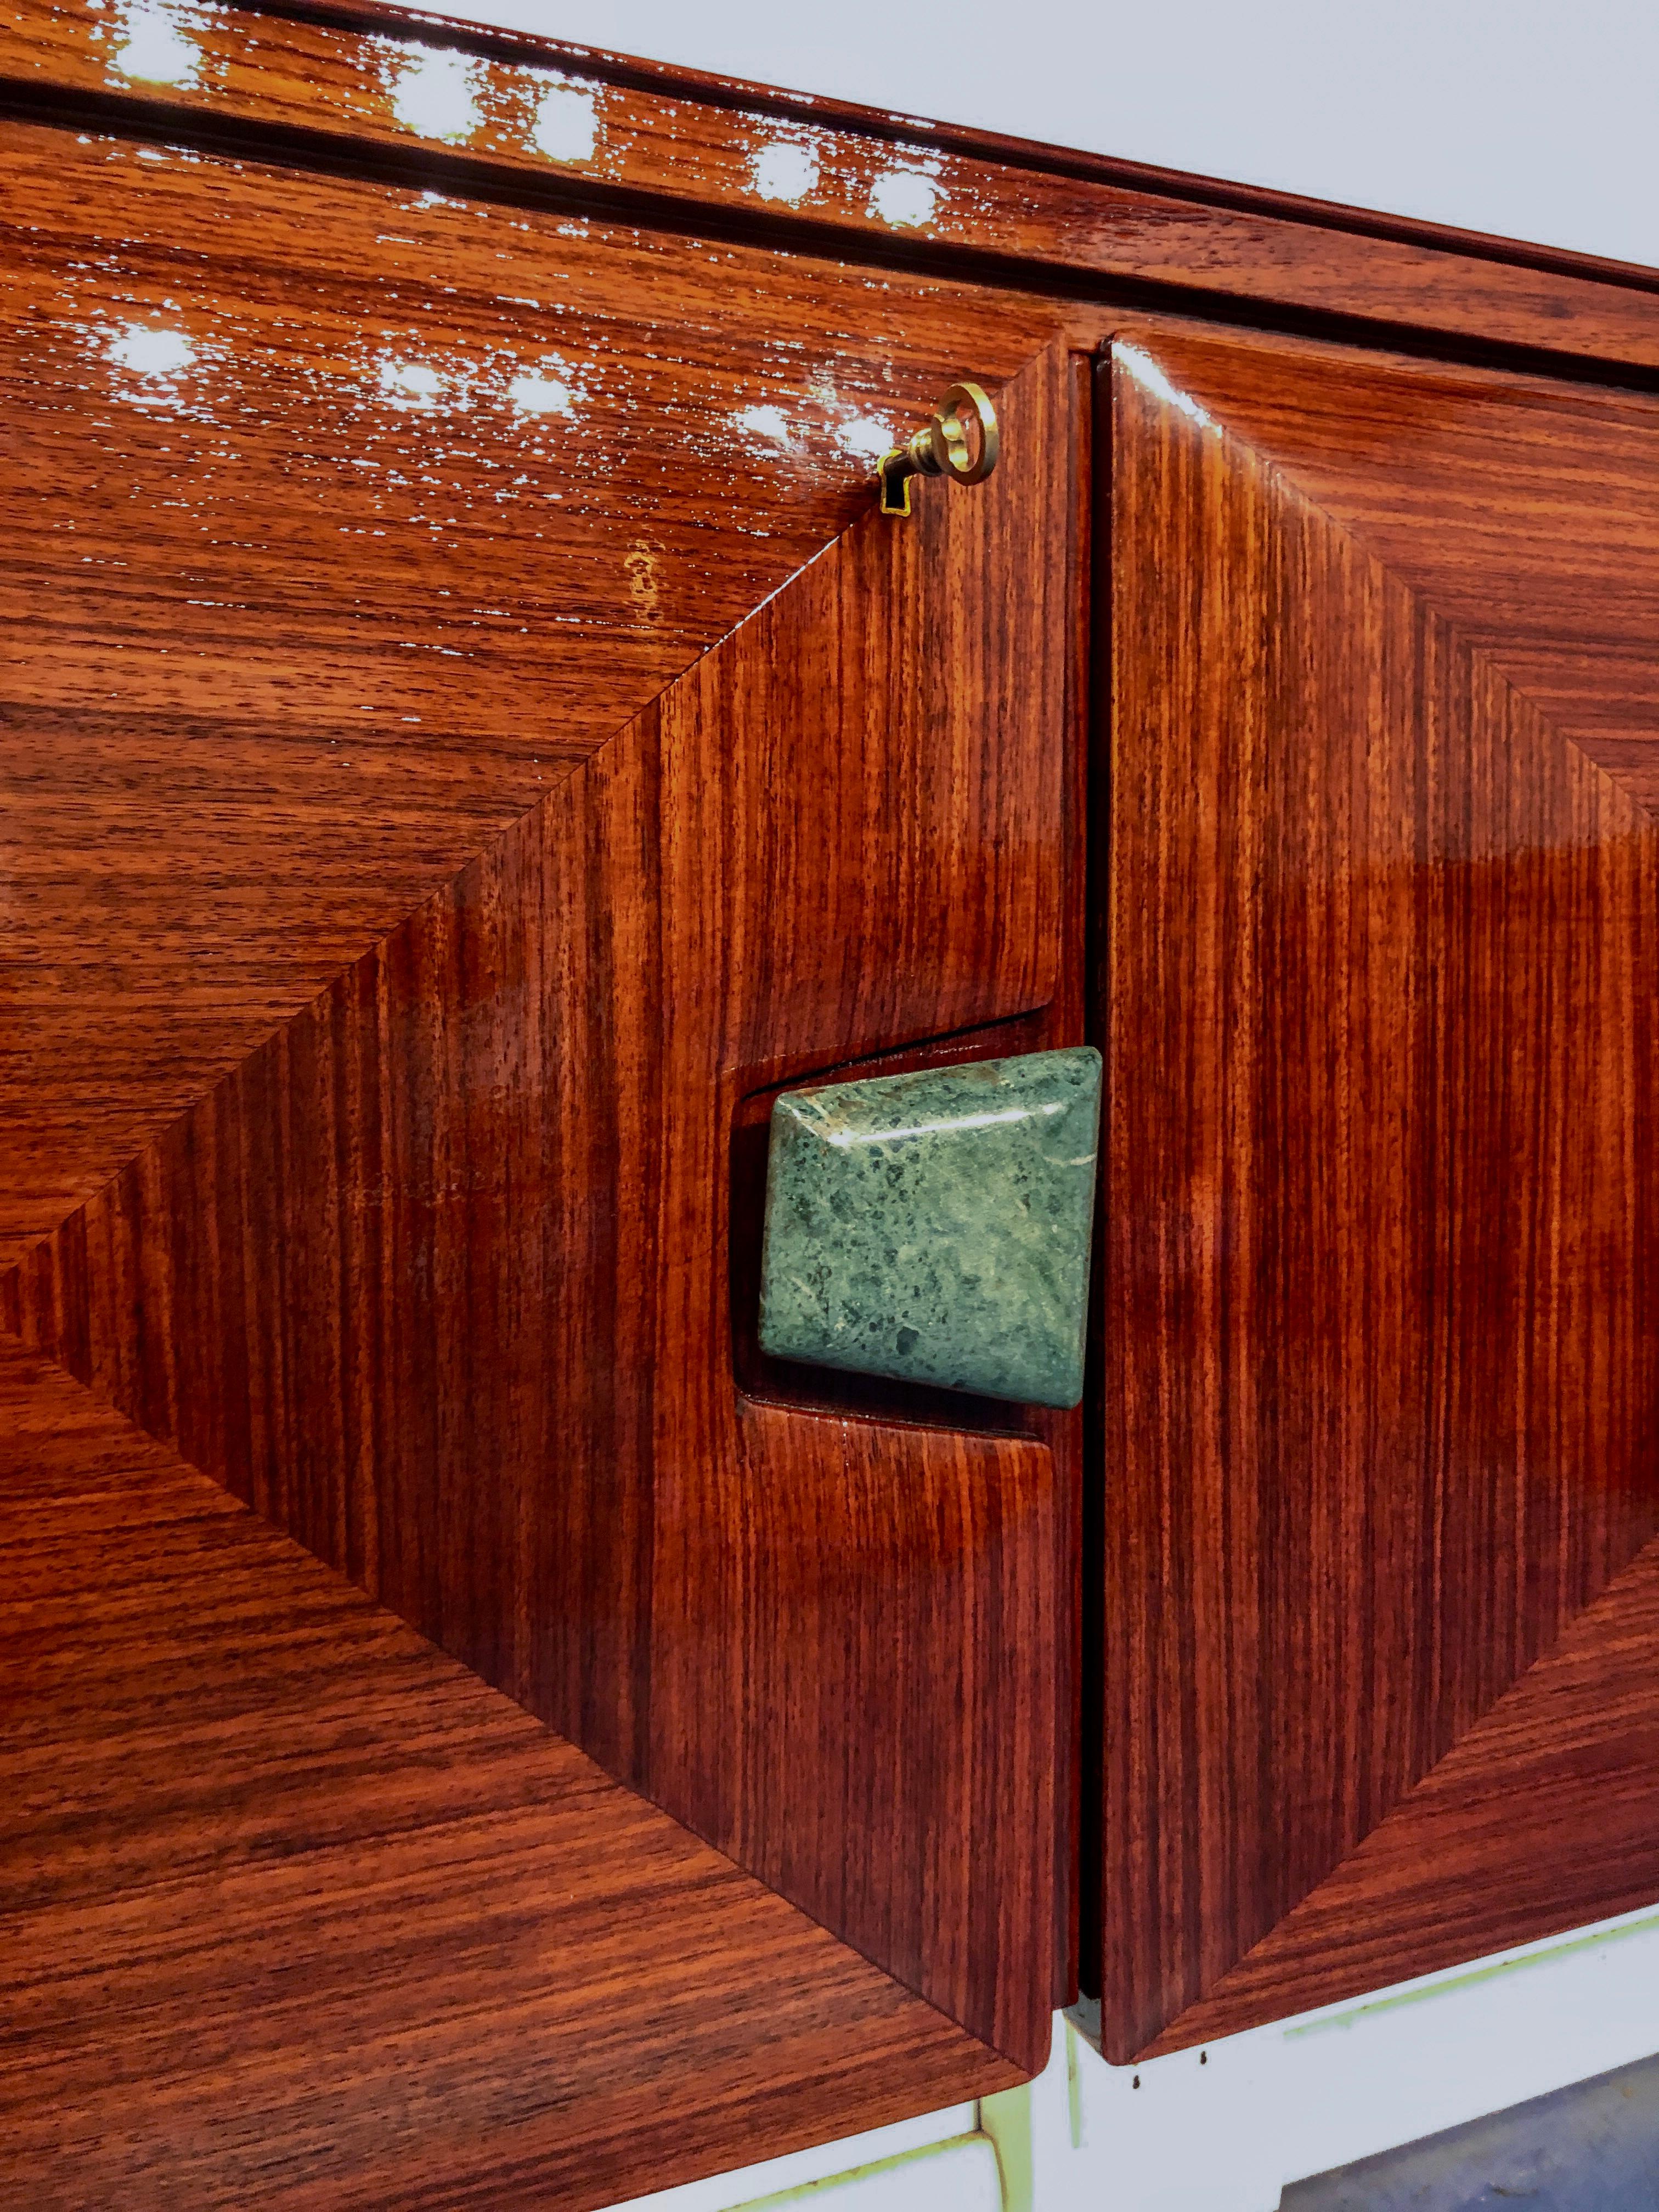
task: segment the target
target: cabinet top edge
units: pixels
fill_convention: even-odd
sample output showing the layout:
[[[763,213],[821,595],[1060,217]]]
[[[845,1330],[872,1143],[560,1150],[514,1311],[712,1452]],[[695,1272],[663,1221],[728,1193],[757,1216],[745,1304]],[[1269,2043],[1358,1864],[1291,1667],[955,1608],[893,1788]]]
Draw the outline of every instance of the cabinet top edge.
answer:
[[[474,21],[465,15],[393,4],[393,0],[251,0],[240,13],[425,43],[612,84],[751,118],[770,116],[874,140],[938,147],[1014,169],[1026,169],[1152,197],[1430,247],[1435,251],[1572,276],[1659,295],[1659,268],[1356,205],[1129,159],[785,88]]]
[[[171,134],[301,168],[356,155],[396,181],[559,200],[645,223],[748,227],[759,242],[851,260],[910,262],[943,275],[988,273],[1075,294],[1151,285],[1266,309],[1410,328],[1459,343],[1518,346],[1659,372],[1659,270],[781,90],[368,0],[13,0],[0,21],[0,93],[9,112],[124,134]]]

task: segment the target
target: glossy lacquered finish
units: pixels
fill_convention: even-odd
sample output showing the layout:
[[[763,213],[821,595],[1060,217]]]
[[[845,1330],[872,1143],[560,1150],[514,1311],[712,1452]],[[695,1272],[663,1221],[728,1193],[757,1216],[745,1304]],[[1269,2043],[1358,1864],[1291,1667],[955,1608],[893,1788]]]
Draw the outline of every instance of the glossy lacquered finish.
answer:
[[[1059,1040],[1081,1025],[1073,648],[1079,607],[1078,368],[1055,351],[1005,392],[1005,466],[972,493],[933,484],[908,524],[870,514],[191,1112],[23,1265],[16,1293],[25,1335],[439,1643],[1002,2053],[1040,2063],[1056,1973],[1054,1838],[1066,1828],[1071,1463],[1040,1437],[969,1434],[750,1401],[738,1392],[727,1291],[731,1131],[745,1096],[894,1046],[1048,1008]]]
[[[27,1592],[3,1816],[34,1891],[16,1895],[27,1991],[0,2167],[30,2207],[59,2202],[581,2206],[1011,2079],[1047,2053],[1046,2008],[1071,1994],[1074,1430],[1061,1418],[767,1359],[757,1344],[765,1129],[781,1087],[1078,1043],[1088,467],[1073,364],[1121,319],[1123,288],[1410,327],[1639,381],[1659,363],[1652,279],[368,10],[12,3],[0,19],[0,1324],[33,1347],[13,1357],[6,1588]],[[1634,1008],[1648,868],[1639,405],[1182,345],[1128,398],[1115,530],[1188,594],[1139,643],[1128,592],[1120,703],[1171,720],[1167,757],[1125,753],[1106,1735],[1109,1962],[1118,2049],[1177,2041],[1634,1896],[1646,1879],[1644,1337],[1634,1273],[1601,1352],[1581,1325],[1590,1266],[1618,1273],[1646,1217],[1598,1210],[1644,1167],[1611,1133],[1646,1079]],[[1213,1351],[1160,1239],[1195,1157],[1180,1037],[1232,1065],[1236,1033],[1172,1024],[1166,984],[1209,971],[1169,915],[1212,882],[1231,913],[1262,853],[1328,855],[1250,645],[1293,600],[1313,703],[1407,691],[1448,651],[1399,593],[1474,641],[1462,702],[1436,708],[1592,782],[1541,784],[1413,926],[1496,967],[1535,1060],[1555,1008],[1601,1007],[1550,1079],[1600,1133],[1546,1161],[1543,1123],[1499,1128],[1560,1248],[1529,1227],[1529,1280],[1559,1287],[1556,1367],[1534,1358],[1496,1473],[1377,1532],[1368,1584],[1295,1486],[1217,1486],[1174,1408],[1218,1419]],[[918,488],[913,522],[869,516],[875,457],[981,379],[1004,419],[997,476]],[[1316,1106],[1281,1157],[1346,1160],[1285,991],[1241,996]],[[1215,813],[1210,757],[1182,754],[1243,652],[1246,805]],[[1346,937],[1304,963],[1355,1034],[1382,1036]],[[1250,568],[1297,477],[1319,570]],[[1266,1344],[1322,1297],[1303,1245],[1259,1294]],[[1520,1863],[1499,1812],[1508,1782],[1582,1851]],[[1324,1729],[1289,1873],[1262,1808]],[[1471,1167],[1463,1123],[1413,1155],[1429,1224],[1452,1217],[1434,1162]],[[167,1455],[216,1475],[329,1564],[307,1566]],[[1448,878],[1358,840],[1383,902]],[[549,1721],[706,1839],[701,1844],[540,1729]],[[1387,1370],[1371,1310],[1340,1346],[1353,1376]]]
[[[0,85],[19,99],[103,116],[125,109],[142,128],[256,149],[280,138],[307,162],[341,155],[417,164],[437,185],[620,209],[647,222],[768,228],[805,252],[915,258],[969,273],[1020,271],[1071,293],[1153,283],[1287,307],[1659,367],[1659,289],[1651,273],[1289,198],[789,95],[373,5],[295,3],[267,9],[173,0],[164,11],[88,0],[9,0],[0,19]]]
[[[0,866],[5,872],[9,1000],[0,1048],[0,1266],[52,1229],[167,1125],[869,506],[872,462],[967,364],[995,381],[1028,359],[1056,324],[1053,306],[538,213],[15,124],[0,124]]]
[[[206,2208],[510,2212],[604,2204],[778,2149],[1012,2082],[1014,2069],[323,1568],[54,1367],[0,1336],[0,1706],[5,1715],[0,1879],[7,2005],[0,2086],[0,2203],[20,2212],[206,2212]]]
[[[1659,1747],[1652,1708],[1653,1539],[1659,1531],[1659,1197],[1653,1139],[1659,929],[1659,409],[1565,388],[1152,325],[1121,334],[1102,374],[1111,445],[1109,748],[1100,828],[1109,842],[1097,985],[1109,1087],[1099,1528],[1097,1930],[1085,1954],[1113,2058],[1182,2046],[1659,1897]]]

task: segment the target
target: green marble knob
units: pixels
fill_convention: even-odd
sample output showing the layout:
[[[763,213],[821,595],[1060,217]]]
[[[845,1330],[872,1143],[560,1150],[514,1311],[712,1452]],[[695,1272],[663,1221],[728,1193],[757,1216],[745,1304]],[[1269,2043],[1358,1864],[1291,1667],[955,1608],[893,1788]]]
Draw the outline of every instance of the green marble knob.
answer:
[[[780,1095],[771,1119],[759,1334],[762,1349],[775,1357],[1013,1401],[1067,1407],[1080,1401],[1099,1116],[1101,1055],[1080,1048],[829,1085]]]

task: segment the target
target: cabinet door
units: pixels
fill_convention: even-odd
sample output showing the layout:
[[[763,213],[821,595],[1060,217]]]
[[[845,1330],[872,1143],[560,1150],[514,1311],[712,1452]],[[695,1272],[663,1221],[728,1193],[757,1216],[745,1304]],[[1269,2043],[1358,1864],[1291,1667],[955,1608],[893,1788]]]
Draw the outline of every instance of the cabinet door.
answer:
[[[1007,388],[1005,460],[984,487],[923,486],[908,523],[868,513],[173,1123],[22,1261],[10,1294],[21,1334],[315,1553],[1005,2058],[1039,2066],[1061,1977],[1071,1680],[1071,1418],[817,1389],[745,1350],[758,1219],[746,1136],[778,1088],[826,1071],[933,1048],[956,1057],[1080,1039],[1082,1007],[1072,659],[1079,626],[1078,372],[1054,350]]]
[[[1095,1536],[1100,1624],[1089,1670],[1099,1785],[1085,1982],[1098,1977],[1109,2057],[1164,2051],[1650,1902],[1659,1894],[1659,1390],[1655,988],[1659,969],[1659,410],[1607,392],[1149,325],[1124,333],[1099,368],[1101,417],[1109,424],[1110,645],[1097,1011],[1109,1062],[1108,1212]]]

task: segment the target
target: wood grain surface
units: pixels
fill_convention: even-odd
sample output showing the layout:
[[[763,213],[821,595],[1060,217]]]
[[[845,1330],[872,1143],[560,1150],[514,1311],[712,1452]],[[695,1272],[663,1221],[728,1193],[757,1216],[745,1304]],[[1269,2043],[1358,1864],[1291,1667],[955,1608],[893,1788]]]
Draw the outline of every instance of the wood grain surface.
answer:
[[[1633,396],[1136,319],[1126,300],[1381,335],[1642,386],[1659,366],[1656,278],[382,11],[3,0],[0,33],[0,601],[13,646],[0,682],[0,1304],[15,1471],[5,1587],[26,1591],[11,1821],[27,1996],[0,2124],[20,2203],[192,2203],[587,2204],[941,2100],[1040,2063],[1069,1960],[1078,1424],[947,1422],[937,1405],[829,1398],[746,1364],[743,1116],[775,1085],[869,1058],[1082,1036],[1079,678],[1088,445],[1064,348],[1117,329],[1107,402],[1110,760],[1097,821],[1095,1024],[1113,1069],[1089,1662],[1097,1778],[1085,1940],[1113,2057],[1177,2047],[1659,1895],[1650,1564],[1659,1525],[1649,1121],[1659,761],[1659,410]],[[874,454],[961,374],[1007,388],[1008,458],[980,493],[924,487],[914,527],[857,524]],[[615,1958],[653,1997],[658,2112],[615,2035]],[[390,1610],[304,1562],[172,1456],[208,1471]],[[574,1927],[548,1900],[550,1862],[572,1867]],[[463,1882],[487,1856],[494,1921]]]
[[[52,1366],[0,1336],[0,1938],[8,1991],[0,2070],[0,2203],[9,2212],[194,2212],[257,2204],[286,2212],[591,2207],[1006,2085],[1014,2069],[422,1640]]]
[[[1650,1544],[1344,1860],[1184,2016],[1183,2037],[1204,2041],[1252,2014],[1307,2009],[1389,1983],[1407,1954],[1413,1972],[1428,1972],[1505,1949],[1520,1927],[1541,1935],[1642,1908],[1659,1896],[1659,1826],[1654,1820],[1655,1777],[1659,1771],[1659,1547]],[[1537,1848],[1537,1838],[1559,1833],[1576,1853],[1569,1899],[1562,1900],[1562,1850]]]
[[[1659,1811],[1659,1770],[1629,1641],[1645,1596],[1595,1603],[1659,1529],[1659,1314],[1652,1283],[1659,760],[1659,410],[1571,390],[1150,325],[1124,331],[1111,351],[1109,860],[1097,1014],[1110,1067],[1097,1686],[1103,1805],[1089,1973],[1101,1981],[1109,2057],[1165,2051],[1567,1926],[1659,1893],[1652,1852],[1624,1847]]]
[[[1053,1838],[1067,1823],[1073,1416],[1012,1437],[748,1401],[737,1391],[727,1296],[730,1139],[739,1103],[757,1090],[906,1043],[1046,1008],[1055,1042],[1082,1028],[1074,641],[1080,603],[1079,371],[1057,350],[1007,387],[1003,465],[972,494],[928,485],[909,526],[870,514],[185,1115],[28,1260],[14,1293],[27,1337],[481,1674],[998,2050],[1030,2068],[1047,2054],[1057,1914]]]
[[[1659,368],[1659,287],[1652,272],[1087,156],[677,72],[390,8],[292,5],[267,10],[179,0],[167,11],[165,35],[135,38],[125,15],[90,0],[8,0],[0,15],[0,85],[15,99],[68,102],[64,111],[176,134],[241,135],[250,150],[281,137],[301,163],[368,153],[416,160],[441,188],[488,188],[617,210],[644,222],[761,225],[808,252],[924,256],[1079,290],[1135,282],[1414,327],[1483,343],[1494,340]]]
[[[1053,305],[447,198],[7,123],[0,125],[0,869],[7,884],[0,1090],[0,1265],[58,1224],[182,1110],[625,721],[868,505],[872,455],[964,372],[996,382],[1031,356],[1056,323]]]

